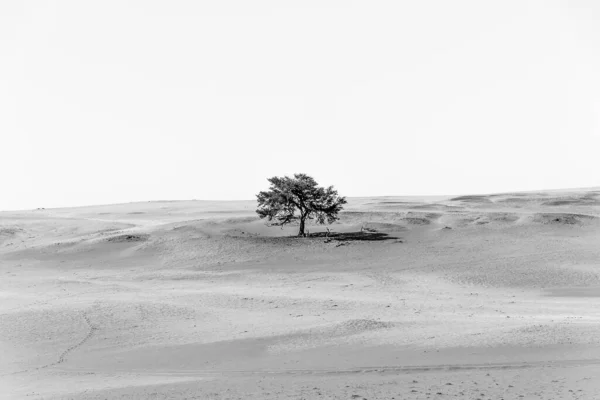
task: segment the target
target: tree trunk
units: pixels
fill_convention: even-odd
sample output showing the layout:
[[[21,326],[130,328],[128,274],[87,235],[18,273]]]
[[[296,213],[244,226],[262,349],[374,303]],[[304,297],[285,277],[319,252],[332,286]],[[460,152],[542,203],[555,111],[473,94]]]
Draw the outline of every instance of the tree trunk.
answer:
[[[304,233],[305,227],[305,219],[303,216],[300,220],[300,224],[298,236],[303,236],[306,234]]]

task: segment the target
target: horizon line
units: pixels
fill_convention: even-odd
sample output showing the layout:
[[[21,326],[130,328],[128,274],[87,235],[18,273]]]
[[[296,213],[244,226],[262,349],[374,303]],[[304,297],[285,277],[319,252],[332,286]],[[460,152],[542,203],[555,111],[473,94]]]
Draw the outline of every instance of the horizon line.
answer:
[[[585,187],[578,187],[528,190],[521,190],[501,192],[475,193],[435,194],[407,195],[395,194],[397,195],[371,195],[343,196],[347,198],[378,198],[401,197],[434,197],[443,198],[448,197],[467,196],[482,195],[480,196],[503,195],[517,193],[533,193],[556,192],[581,191],[588,190],[600,190],[600,186],[587,186]],[[246,202],[255,200],[253,199],[158,199],[152,200],[140,200],[123,202],[67,206],[45,207],[0,210],[3,213],[8,212],[29,211],[48,210],[71,209],[75,208],[98,207],[125,205],[140,203],[197,202]]]

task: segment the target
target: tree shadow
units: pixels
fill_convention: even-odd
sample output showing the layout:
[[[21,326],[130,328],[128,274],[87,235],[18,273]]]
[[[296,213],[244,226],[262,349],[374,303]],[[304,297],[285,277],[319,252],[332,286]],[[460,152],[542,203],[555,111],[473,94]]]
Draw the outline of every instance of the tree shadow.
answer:
[[[391,236],[386,233],[374,231],[359,231],[357,232],[330,232],[332,233],[323,232],[311,233],[309,237],[312,238],[323,238],[337,241],[341,242],[360,241],[377,241],[396,240],[396,242],[402,242],[399,237]]]

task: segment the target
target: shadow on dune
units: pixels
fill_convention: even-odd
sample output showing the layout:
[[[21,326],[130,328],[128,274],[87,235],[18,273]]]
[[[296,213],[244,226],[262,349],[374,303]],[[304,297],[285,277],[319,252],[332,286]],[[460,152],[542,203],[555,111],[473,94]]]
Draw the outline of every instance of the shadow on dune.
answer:
[[[464,195],[466,196],[462,196],[451,198],[450,201],[454,201],[473,202],[483,202],[488,203],[492,201],[489,198],[489,196],[481,195]]]
[[[115,243],[132,242],[143,242],[148,240],[149,236],[148,234],[120,234],[122,235],[112,236],[106,239],[109,242]]]
[[[572,213],[538,213],[533,215],[533,221],[544,224],[574,225],[583,225],[597,220],[597,217],[593,215],[589,215]]]
[[[328,234],[325,232],[311,233],[309,238],[317,238],[315,237],[327,238],[338,241],[377,241],[394,240],[398,240],[399,238],[382,232],[366,231],[360,231],[356,232],[333,232]]]

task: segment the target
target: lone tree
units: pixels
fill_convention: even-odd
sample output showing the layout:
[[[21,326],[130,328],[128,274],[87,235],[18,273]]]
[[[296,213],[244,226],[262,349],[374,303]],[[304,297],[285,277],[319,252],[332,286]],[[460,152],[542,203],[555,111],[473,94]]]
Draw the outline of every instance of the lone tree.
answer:
[[[307,220],[314,220],[319,224],[332,223],[338,220],[338,214],[346,203],[345,197],[340,197],[335,189],[331,186],[327,188],[319,187],[316,181],[311,177],[305,174],[294,174],[294,177],[275,177],[268,179],[271,185],[268,191],[262,191],[257,195],[258,205],[257,213],[261,219],[266,218],[272,226],[281,226],[299,221],[299,231],[298,236],[305,236],[305,224]]]

